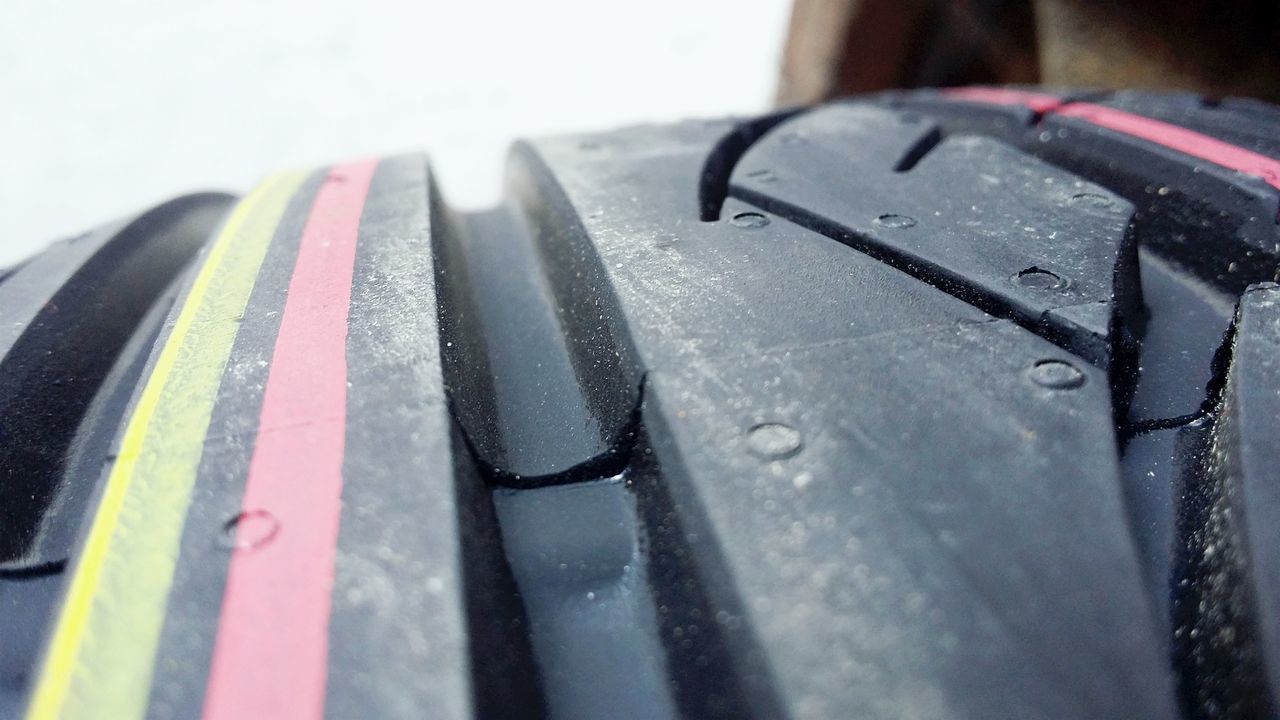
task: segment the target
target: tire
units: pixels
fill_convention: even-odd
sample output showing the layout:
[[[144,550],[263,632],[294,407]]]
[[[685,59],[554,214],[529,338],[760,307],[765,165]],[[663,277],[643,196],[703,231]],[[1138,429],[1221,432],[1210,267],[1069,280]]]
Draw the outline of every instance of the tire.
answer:
[[[1280,110],[1256,102],[1134,92],[1081,94],[1005,88],[885,93],[752,120],[697,121],[518,144],[510,155],[506,201],[490,211],[461,213],[444,203],[422,157],[403,156],[275,176],[238,202],[219,194],[188,196],[43,252],[0,281],[0,508],[0,715],[29,717],[694,718],[1272,718],[1280,679],[1280,358]]]

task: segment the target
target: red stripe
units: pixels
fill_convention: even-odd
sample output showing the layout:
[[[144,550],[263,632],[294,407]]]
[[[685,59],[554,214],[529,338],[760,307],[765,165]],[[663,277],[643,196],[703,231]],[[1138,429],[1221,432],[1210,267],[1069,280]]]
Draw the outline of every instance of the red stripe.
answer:
[[[1054,114],[1080,119],[1095,125],[1155,143],[1166,147],[1242,173],[1259,177],[1275,188],[1280,189],[1280,161],[1182,127],[1112,108],[1088,103],[1070,103],[1056,110]]]
[[[1001,88],[980,87],[944,88],[943,93],[949,97],[955,99],[984,103],[1002,105],[1015,105],[1024,106],[1039,114],[1051,111],[1062,104],[1062,100],[1057,97],[1045,94]]]
[[[346,331],[359,222],[376,163],[372,161],[334,167],[316,196],[302,236],[268,375],[257,438],[247,477],[243,508],[257,526],[242,522],[230,564],[204,709],[206,719],[274,718],[321,718],[324,710],[330,606],[339,523],[346,408]],[[277,524],[273,536],[262,532],[261,524],[273,518]]]
[[[1259,177],[1274,188],[1280,189],[1280,161],[1179,126],[1109,107],[1089,103],[1067,102],[1049,95],[1000,88],[966,87],[945,89],[942,93],[953,99],[991,104],[1024,106],[1036,112],[1074,118],[1171,149],[1241,173]]]

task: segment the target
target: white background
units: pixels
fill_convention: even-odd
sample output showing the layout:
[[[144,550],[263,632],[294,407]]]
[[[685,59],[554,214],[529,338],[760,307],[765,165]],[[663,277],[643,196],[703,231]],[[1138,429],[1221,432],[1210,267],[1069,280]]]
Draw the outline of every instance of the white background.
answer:
[[[47,243],[184,192],[205,188],[243,192],[269,171],[423,148],[431,154],[449,200],[473,208],[496,198],[505,148],[513,137],[601,129],[627,123],[762,111],[772,100],[790,0],[458,0],[327,2],[317,0],[191,1],[0,0],[0,265],[9,264]]]

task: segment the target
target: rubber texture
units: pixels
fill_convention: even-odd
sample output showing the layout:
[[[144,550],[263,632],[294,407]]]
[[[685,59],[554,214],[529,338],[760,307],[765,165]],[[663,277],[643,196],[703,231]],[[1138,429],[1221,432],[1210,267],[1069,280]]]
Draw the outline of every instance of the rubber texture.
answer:
[[[505,201],[479,213],[449,207],[420,156],[357,161],[272,178],[237,203],[224,194],[191,195],[49,249],[0,278],[0,608],[0,716],[203,718],[1274,718],[1280,669],[1280,351],[1279,110],[1253,101],[1154,94],[975,88],[879,94],[750,120],[693,121],[517,144],[510,156]]]

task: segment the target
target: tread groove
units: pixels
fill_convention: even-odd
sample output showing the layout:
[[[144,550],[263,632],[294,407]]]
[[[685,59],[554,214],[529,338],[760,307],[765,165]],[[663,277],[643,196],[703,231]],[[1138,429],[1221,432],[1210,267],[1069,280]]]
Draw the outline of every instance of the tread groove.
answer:
[[[44,525],[68,490],[65,475],[80,426],[94,407],[93,399],[103,387],[133,337],[147,333],[145,319],[189,261],[229,203],[231,197],[210,194],[185,197],[153,208],[91,245],[87,243],[77,250],[91,252],[53,292],[40,286],[46,274],[56,275],[63,269],[32,261],[22,266],[5,284],[5,290],[18,291],[13,284],[34,273],[25,292],[34,300],[49,292],[38,312],[30,318],[15,318],[22,331],[4,351],[0,388],[0,434],[6,439],[0,452],[0,504],[5,510],[6,527],[0,534],[0,562],[44,563],[57,558],[43,557],[44,552],[58,554],[66,550],[43,549]],[[75,496],[89,494],[85,488],[69,488]],[[96,347],[97,353],[82,352],[85,347]]]
[[[964,277],[916,259],[861,235],[849,232],[835,224],[805,209],[748,189],[735,188],[734,197],[832,239],[963,301],[996,318],[1011,321],[1096,366],[1106,370],[1109,361],[1105,354],[1087,346],[1081,348],[1039,318],[1033,318],[1021,313],[996,296],[966,281]]]
[[[922,138],[906,152],[893,168],[894,172],[903,173],[911,171],[924,157],[945,139],[939,127],[934,126],[926,136]]]
[[[433,198],[445,395],[454,427],[460,477],[474,478],[470,515],[462,525],[481,528],[485,541],[467,543],[479,576],[467,579],[470,623],[489,638],[473,647],[474,674],[494,692],[522,693],[546,715],[560,718],[649,717],[649,710],[688,705],[690,688],[713,689],[716,702],[691,714],[716,717],[754,717],[730,673],[717,667],[715,680],[696,663],[721,642],[708,625],[694,655],[673,649],[671,618],[688,625],[688,614],[710,606],[695,577],[682,578],[684,594],[674,599],[660,595],[653,581],[636,581],[665,567],[645,544],[655,496],[638,490],[635,483],[661,484],[661,470],[647,458],[644,421],[647,375],[633,357],[625,321],[620,317],[599,257],[580,227],[575,209],[566,206],[554,178],[533,154],[516,150],[510,167],[508,204],[498,210],[468,214],[449,211],[438,196]],[[502,640],[490,614],[505,618],[502,633],[519,635],[521,674],[537,677],[537,687],[500,687]],[[477,694],[476,704],[482,717],[502,716],[501,704]],[[577,414],[571,423],[555,423],[556,403],[572,403]],[[551,462],[537,461],[542,451],[563,449],[573,443],[578,451]],[[495,601],[485,579],[500,583],[505,602]],[[552,501],[557,498],[582,503],[576,515]],[[541,313],[536,322],[510,322],[532,308]],[[674,538],[673,552],[686,553],[684,538]],[[520,445],[509,440],[522,431],[527,440]],[[589,662],[594,677],[580,671]],[[567,632],[577,622],[581,632]]]
[[[705,222],[719,221],[724,202],[730,194],[730,181],[734,168],[747,150],[777,125],[803,112],[803,109],[789,109],[746,122],[739,123],[734,129],[719,140],[707,155],[699,175],[698,196],[700,219]]]

